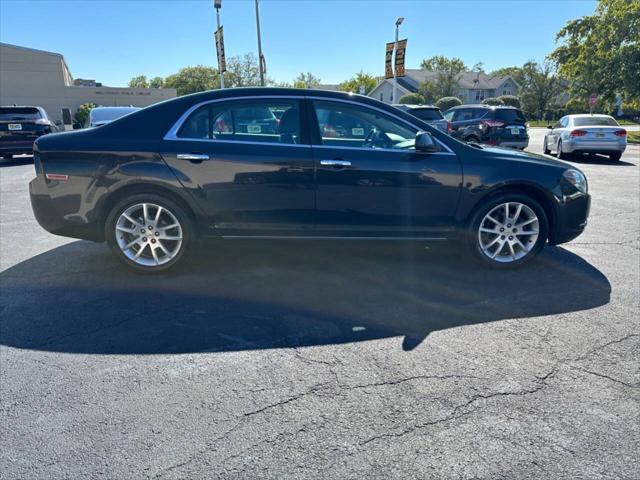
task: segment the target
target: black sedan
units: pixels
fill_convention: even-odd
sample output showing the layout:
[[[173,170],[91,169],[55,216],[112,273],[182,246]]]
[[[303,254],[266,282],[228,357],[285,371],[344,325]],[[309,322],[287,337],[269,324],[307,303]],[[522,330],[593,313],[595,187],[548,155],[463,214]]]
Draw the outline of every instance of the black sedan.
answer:
[[[377,240],[428,242],[452,240],[467,243],[476,256],[488,266],[503,268],[519,266],[531,260],[545,245],[566,242],[578,236],[586,226],[590,203],[585,176],[567,163],[534,154],[463,144],[410,115],[375,100],[351,94],[313,90],[248,88],[203,92],[159,103],[98,128],[43,136],[36,141],[34,158],[37,176],[30,184],[31,201],[38,223],[54,234],[107,242],[120,260],[138,270],[151,272],[164,270],[179,262],[198,235],[222,238]],[[264,120],[267,110],[278,120]]]

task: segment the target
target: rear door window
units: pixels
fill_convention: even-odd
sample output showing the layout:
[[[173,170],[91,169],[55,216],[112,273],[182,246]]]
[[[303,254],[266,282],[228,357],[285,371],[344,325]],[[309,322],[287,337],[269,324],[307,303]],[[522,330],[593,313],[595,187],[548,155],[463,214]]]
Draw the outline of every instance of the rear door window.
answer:
[[[240,141],[296,144],[300,142],[300,118],[297,100],[281,100],[275,99],[233,101],[207,104],[195,110],[187,119],[180,128],[177,135],[180,138],[222,140],[227,141]]]

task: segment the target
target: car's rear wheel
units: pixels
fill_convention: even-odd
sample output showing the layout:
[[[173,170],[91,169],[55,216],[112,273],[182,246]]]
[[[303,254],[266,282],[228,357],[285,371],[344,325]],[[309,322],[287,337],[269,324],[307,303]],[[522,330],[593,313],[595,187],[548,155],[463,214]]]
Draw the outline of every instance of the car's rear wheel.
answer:
[[[466,142],[476,143],[480,143],[480,141],[478,137],[474,135],[472,135],[467,137],[463,140]]]
[[[122,200],[111,210],[106,223],[106,240],[117,257],[127,265],[138,271],[151,273],[168,270],[183,258],[193,236],[192,222],[187,213],[177,204],[168,198],[155,194],[137,194]]]
[[[2,158],[6,160],[11,160],[13,158],[13,154],[4,154],[3,153]]]
[[[610,161],[620,161],[622,154],[618,152],[619,153],[613,153],[609,155],[609,157]]]
[[[560,140],[559,139],[556,150],[556,154],[558,159],[566,160],[569,158],[569,154],[564,152],[562,148],[562,141]]]
[[[476,211],[470,223],[468,239],[473,252],[484,264],[494,268],[505,269],[519,267],[533,259],[542,249],[546,242],[548,234],[548,222],[546,213],[539,203],[529,196],[516,194],[502,194],[491,199]]]

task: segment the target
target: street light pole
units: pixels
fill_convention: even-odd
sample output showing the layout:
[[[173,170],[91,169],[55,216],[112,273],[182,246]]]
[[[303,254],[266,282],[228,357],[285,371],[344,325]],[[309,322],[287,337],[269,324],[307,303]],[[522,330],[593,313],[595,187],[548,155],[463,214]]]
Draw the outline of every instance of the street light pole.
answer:
[[[221,1],[223,0],[214,0],[214,6],[216,11],[217,25],[217,29],[220,30],[220,13],[219,11],[221,7]],[[219,72],[220,76],[220,88],[223,89],[225,88],[224,81],[224,73],[221,71],[220,58],[219,52],[217,52]]]
[[[255,0],[256,24],[257,31],[258,49],[258,58],[259,64],[260,82],[261,86],[265,87],[264,72],[264,59],[262,51],[261,40],[260,26],[259,13],[259,7],[258,0]]]
[[[395,23],[396,28],[395,31],[394,55],[397,55],[398,42],[399,38],[399,27],[402,23],[405,17],[399,17]],[[393,75],[394,81],[393,86],[392,103],[398,103],[397,96],[397,81],[395,64],[393,70]]]

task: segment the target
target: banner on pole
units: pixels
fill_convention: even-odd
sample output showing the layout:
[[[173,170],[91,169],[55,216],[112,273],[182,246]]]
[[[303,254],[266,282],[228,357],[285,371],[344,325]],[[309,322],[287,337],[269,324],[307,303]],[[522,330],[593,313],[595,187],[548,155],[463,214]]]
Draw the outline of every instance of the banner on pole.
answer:
[[[395,53],[395,77],[405,77],[405,52],[407,43],[407,39],[402,40],[398,41],[397,46]]]
[[[392,61],[395,42],[391,42],[386,44],[386,49],[385,72],[385,78],[388,79],[393,78],[393,74]]]
[[[215,33],[215,39],[219,70],[220,73],[226,72],[226,62],[224,48],[223,27],[221,26]]]

